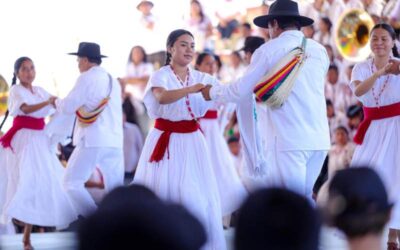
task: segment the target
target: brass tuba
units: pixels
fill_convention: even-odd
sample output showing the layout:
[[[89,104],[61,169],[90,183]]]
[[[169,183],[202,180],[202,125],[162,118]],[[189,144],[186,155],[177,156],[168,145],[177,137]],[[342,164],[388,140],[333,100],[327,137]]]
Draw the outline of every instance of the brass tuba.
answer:
[[[0,75],[0,116],[1,116],[6,112],[7,108],[8,91],[8,87],[7,83],[4,78]]]
[[[356,62],[364,60],[370,55],[371,51],[369,45],[369,35],[374,25],[374,21],[368,13],[361,9],[350,9],[342,14],[339,18],[335,31],[334,35],[335,39],[335,43],[341,56],[350,61]]]

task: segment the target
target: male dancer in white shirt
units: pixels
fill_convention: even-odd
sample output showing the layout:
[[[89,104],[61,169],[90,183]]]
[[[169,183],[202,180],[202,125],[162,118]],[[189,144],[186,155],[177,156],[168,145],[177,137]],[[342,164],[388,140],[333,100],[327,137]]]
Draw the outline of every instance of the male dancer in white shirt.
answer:
[[[267,108],[267,118],[264,124],[259,124],[261,133],[267,133],[265,149],[259,152],[264,154],[267,169],[266,185],[285,187],[304,195],[311,199],[313,185],[318,175],[330,146],[329,130],[326,112],[326,106],[324,94],[324,83],[329,64],[328,56],[324,47],[313,40],[307,39],[305,50],[306,58],[298,74],[294,85],[288,98],[280,108]],[[240,102],[244,100],[248,100],[248,96],[253,94],[254,87],[273,66],[291,50],[301,45],[304,36],[299,28],[312,24],[313,20],[299,14],[297,3],[290,0],[279,0],[270,5],[269,14],[255,18],[254,22],[257,26],[268,29],[272,39],[255,51],[248,69],[242,77],[232,84],[208,86],[203,89],[203,94],[206,99],[219,99],[223,101]],[[254,139],[254,131],[245,131],[244,138],[249,137]],[[259,156],[251,152],[253,158]],[[252,164],[257,164],[258,160],[253,160]],[[254,168],[258,166],[249,166]]]
[[[109,95],[110,98],[104,109],[93,123],[89,124],[84,124],[77,118],[74,131],[73,144],[76,146],[68,162],[64,179],[64,185],[71,198],[78,213],[85,217],[94,211],[97,207],[94,200],[86,189],[85,184],[89,179],[97,166],[103,174],[105,191],[107,192],[115,187],[123,184],[124,166],[123,148],[122,111],[121,89],[119,83],[108,74],[100,65],[104,56],[100,54],[100,45],[93,43],[81,42],[79,46],[78,52],[69,54],[78,56],[78,66],[81,74],[77,80],[75,86],[67,96],[63,99],[57,99],[55,103],[58,111],[65,114],[73,114],[82,109],[86,112],[91,112],[100,106],[98,105]]]

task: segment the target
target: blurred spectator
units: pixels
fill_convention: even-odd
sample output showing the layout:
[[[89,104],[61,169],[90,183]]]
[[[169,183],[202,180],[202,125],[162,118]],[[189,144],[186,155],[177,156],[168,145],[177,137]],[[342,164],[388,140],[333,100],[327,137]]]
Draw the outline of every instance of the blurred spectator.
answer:
[[[344,126],[340,126],[335,129],[335,143],[332,147],[329,152],[329,162],[328,166],[329,170],[329,175],[332,176],[332,172],[344,168],[348,168],[350,165],[353,153],[354,153],[355,145],[349,138],[348,130]]]
[[[383,8],[383,2],[380,0],[361,0],[361,1],[366,12],[370,14],[376,13],[377,14],[380,16],[382,12]]]
[[[245,52],[244,59],[245,63],[248,64],[250,63],[251,57],[252,55],[255,51],[257,49],[262,45],[266,42],[265,41],[264,38],[256,36],[249,36],[245,39],[244,44],[244,46],[240,49],[244,51],[244,54]]]
[[[215,75],[216,66],[214,65],[216,64],[215,59],[213,54],[205,52],[202,52],[204,53],[200,53],[196,58],[195,67],[195,69],[202,72],[207,73],[211,75]]]
[[[349,137],[348,130],[344,126],[340,126],[335,129],[335,143],[329,151],[328,154],[328,179],[331,180],[334,175],[336,171],[350,167],[351,160],[355,149],[355,144],[351,141]],[[318,194],[318,204],[323,205],[326,203],[328,192],[329,181],[327,180],[321,188]]]
[[[240,162],[241,156],[241,148],[239,138],[236,136],[233,135],[229,137],[227,141],[228,146],[231,153],[235,158],[236,163],[237,162]]]
[[[235,81],[237,79],[242,76],[246,69],[246,67],[243,62],[242,58],[239,52],[237,51],[233,51],[230,55],[228,59],[229,60],[227,64],[223,65],[220,74],[222,83],[227,83]]]
[[[343,0],[343,1],[345,5],[346,10],[349,9],[363,9],[364,7],[364,6],[361,0]]]
[[[312,18],[314,20],[319,20],[322,15],[326,15],[326,13],[328,5],[324,0],[316,0],[311,2],[302,4],[298,7],[300,7],[300,13],[305,16]]]
[[[124,135],[123,147],[124,155],[125,178],[129,178],[132,179],[135,170],[143,147],[144,141],[143,136],[140,129],[137,124],[131,123],[126,121],[126,114],[124,113],[123,131]]]
[[[327,17],[321,17],[319,20],[318,25],[318,29],[315,33],[313,38],[320,43],[326,45],[324,44],[328,44],[332,46],[334,45],[333,39],[331,35],[332,33],[332,24],[331,20]]]
[[[134,46],[131,50],[128,59],[127,67],[126,72],[126,76],[120,80],[124,85],[125,89],[124,110],[128,111],[129,102],[131,103],[133,111],[126,112],[128,122],[137,124],[140,128],[144,136],[146,134],[149,128],[149,119],[146,113],[146,110],[143,104],[143,99],[144,93],[149,77],[153,73],[154,69],[153,65],[147,61],[147,56],[146,52],[142,46]],[[131,116],[131,112],[135,113],[135,121]]]
[[[389,220],[391,212],[392,206],[389,202],[387,192],[382,181],[376,172],[370,168],[364,167],[352,168],[338,171],[333,178],[330,184],[329,189],[328,201],[325,209],[326,219],[329,225],[336,227],[345,233],[348,241],[350,250],[372,250],[381,249],[382,235],[384,229]],[[398,249],[395,245],[388,245],[388,250],[393,250]]]
[[[97,211],[81,224],[78,234],[79,244],[78,250],[135,249],[142,249],[163,250],[167,249],[182,250],[199,250],[206,241],[206,235],[199,221],[183,207],[179,205],[165,203],[160,200],[149,190],[143,186],[135,185],[118,188],[109,193],[105,198]]]
[[[278,188],[273,188],[269,189],[262,189],[254,192],[244,203],[239,211],[234,245],[236,250],[259,250],[263,249],[274,250],[317,250],[319,241],[320,225],[319,217],[314,209],[306,198],[291,191]]]
[[[219,55],[214,55],[215,61],[215,67],[216,67],[214,71],[216,76],[218,80],[221,80],[221,75],[222,63],[221,59]]]
[[[246,38],[252,35],[252,29],[250,24],[246,22],[240,25],[239,33],[239,37],[237,41],[236,40],[236,44],[235,48],[236,50],[240,50],[244,45]]]
[[[302,31],[304,34],[306,38],[310,38],[313,39],[315,34],[315,30],[314,25],[310,25],[308,26],[302,27]]]
[[[339,72],[342,72],[343,64],[341,60],[337,57],[335,50],[334,50],[332,45],[328,44],[324,44],[324,46],[326,50],[330,61],[330,65],[336,65],[338,68]]]
[[[153,30],[154,29],[155,21],[155,17],[152,13],[151,11],[154,6],[154,4],[150,1],[141,1],[137,6],[137,10],[141,12],[142,14],[140,21],[141,21],[142,26],[149,30]]]
[[[325,97],[331,100],[334,106],[336,113],[340,113],[345,114],[346,110],[350,105],[355,103],[356,101],[348,84],[348,83],[339,82],[339,68],[335,65],[330,65],[328,70],[327,79],[325,86]]]
[[[347,124],[346,125],[347,120],[344,114],[340,112],[335,112],[335,109],[333,104],[331,100],[327,98],[326,102],[327,110],[327,114],[329,126],[330,131],[331,143],[334,143],[335,141],[335,137],[334,132],[337,127],[342,126],[346,126]]]
[[[204,12],[203,8],[201,4],[198,0],[192,0],[190,3],[190,12],[189,16],[185,20],[187,28],[194,35],[194,39],[196,42],[196,51],[200,51],[209,50],[213,51],[213,46],[207,41],[212,34],[212,28],[213,30],[212,24],[208,16]]]
[[[345,10],[345,3],[342,1],[344,0],[327,0],[328,5],[329,4],[327,12],[327,15],[332,24],[336,24],[338,20],[338,19]]]
[[[390,23],[394,28],[399,29],[400,29],[400,1],[397,1],[393,7],[393,8],[389,14],[390,22]]]
[[[239,25],[239,20],[241,19],[242,11],[238,2],[240,0],[219,0],[217,10],[215,14],[218,19],[218,23],[217,28],[221,38],[224,39],[228,39],[230,38],[232,34]]]
[[[134,46],[131,50],[128,59],[126,71],[126,76],[120,80],[127,84],[126,91],[130,93],[135,98],[138,100],[142,100],[144,95],[144,91],[148,80],[151,74],[153,73],[154,69],[153,65],[147,61],[147,56],[146,52],[142,46]]]
[[[164,48],[163,44],[155,41],[160,41],[163,36],[163,31],[162,24],[158,16],[154,15],[152,11],[155,6],[152,1],[142,1],[137,5],[137,9],[140,13],[137,21],[138,25],[130,32],[134,32],[135,36],[134,38],[135,44],[139,44],[144,47],[149,56],[148,60],[159,65],[160,61],[166,60],[164,58],[165,55],[161,52],[165,49]]]
[[[363,119],[363,111],[361,106],[357,105],[351,105],[347,110],[346,115],[348,122],[349,134],[351,138],[353,138],[360,124]]]

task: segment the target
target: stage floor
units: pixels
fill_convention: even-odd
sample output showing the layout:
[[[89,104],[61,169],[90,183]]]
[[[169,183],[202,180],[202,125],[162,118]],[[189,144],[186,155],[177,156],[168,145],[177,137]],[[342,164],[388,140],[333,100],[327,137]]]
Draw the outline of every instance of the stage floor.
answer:
[[[75,250],[77,245],[75,235],[69,232],[64,232],[62,233],[52,233],[32,234],[32,243],[35,249],[36,250],[43,250],[47,249],[58,250]],[[320,250],[346,250],[348,249],[344,238],[338,231],[327,228],[323,228],[321,235],[321,239]],[[2,250],[18,250],[22,249],[22,235],[0,235],[0,245]],[[233,244],[234,230],[230,229],[225,231],[225,235],[227,242],[228,250],[233,250]],[[386,237],[382,243],[382,249],[386,249]],[[384,235],[388,235],[386,230]]]

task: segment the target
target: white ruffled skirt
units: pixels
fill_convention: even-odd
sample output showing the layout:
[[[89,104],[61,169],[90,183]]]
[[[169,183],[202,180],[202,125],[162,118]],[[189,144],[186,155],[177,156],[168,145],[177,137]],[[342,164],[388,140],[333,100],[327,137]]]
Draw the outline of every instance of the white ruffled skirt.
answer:
[[[62,180],[64,169],[56,156],[50,149],[50,141],[48,136],[42,131],[26,129],[22,129],[14,135],[11,144],[13,149],[0,147],[0,166],[2,174],[0,176],[0,203],[1,223],[6,224],[13,218],[31,224],[42,226],[48,226],[61,228],[67,226],[73,221],[77,219],[77,215],[69,199],[62,186]]]
[[[389,227],[395,229],[400,229],[400,116],[372,121],[368,129],[364,139],[363,144],[356,147],[351,164],[353,166],[368,166],[376,170],[382,179],[387,189],[390,201],[395,203],[392,213],[391,219],[389,223]]]
[[[218,189],[221,200],[222,216],[228,215],[238,209],[246,197],[247,196],[247,192],[240,178],[227,144],[219,127],[218,120],[214,119],[201,119],[200,123],[209,149],[213,170],[217,181]]]
[[[221,250],[227,249],[223,231],[220,200],[216,180],[211,165],[209,154],[203,134],[199,131],[191,133],[172,133],[169,142],[169,147],[162,160],[157,163],[150,163],[149,160],[155,146],[163,131],[153,128],[146,139],[133,182],[137,184],[141,184],[151,189],[161,198],[165,200],[175,202],[183,205],[202,222],[208,237],[208,241],[204,249]]]

